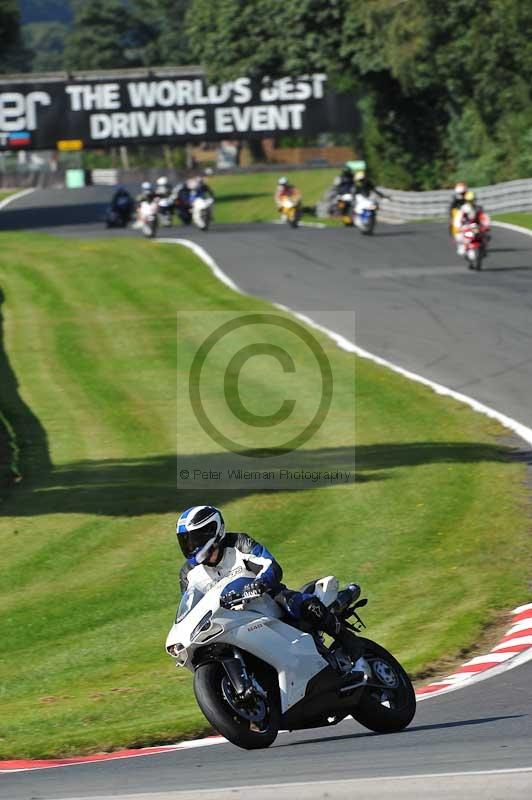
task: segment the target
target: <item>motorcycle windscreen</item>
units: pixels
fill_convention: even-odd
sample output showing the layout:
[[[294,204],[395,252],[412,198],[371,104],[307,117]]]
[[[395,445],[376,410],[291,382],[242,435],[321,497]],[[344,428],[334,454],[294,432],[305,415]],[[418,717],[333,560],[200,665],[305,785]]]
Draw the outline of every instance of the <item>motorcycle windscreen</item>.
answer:
[[[197,604],[201,600],[204,595],[197,587],[190,587],[183,595],[176,613],[175,624],[179,623]]]

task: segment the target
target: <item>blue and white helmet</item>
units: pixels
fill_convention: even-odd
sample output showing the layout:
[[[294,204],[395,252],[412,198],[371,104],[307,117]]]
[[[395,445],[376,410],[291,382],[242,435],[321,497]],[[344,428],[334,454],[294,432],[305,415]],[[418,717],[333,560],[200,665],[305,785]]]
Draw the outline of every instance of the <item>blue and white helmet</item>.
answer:
[[[176,529],[178,542],[185,558],[191,566],[196,566],[204,562],[211,550],[220,544],[225,536],[225,524],[221,511],[215,507],[204,505],[189,508],[182,513],[177,522]]]

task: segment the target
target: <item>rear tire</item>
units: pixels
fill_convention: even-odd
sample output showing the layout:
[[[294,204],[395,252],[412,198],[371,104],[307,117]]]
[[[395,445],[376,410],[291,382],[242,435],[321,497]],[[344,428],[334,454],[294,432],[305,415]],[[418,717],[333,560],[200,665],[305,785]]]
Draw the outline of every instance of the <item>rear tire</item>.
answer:
[[[235,711],[227,701],[224,695],[222,684],[225,674],[223,666],[217,662],[211,662],[199,666],[196,670],[194,676],[194,691],[198,705],[209,722],[219,733],[235,745],[247,750],[259,749],[268,747],[276,740],[281,720],[280,706],[277,692],[269,684],[263,687],[268,691],[267,706],[267,713],[264,730],[252,730],[249,721]]]
[[[369,663],[374,674],[370,681],[378,686],[366,687],[358,704],[352,713],[355,720],[370,730],[379,733],[391,733],[400,731],[407,727],[414,717],[416,709],[416,699],[414,689],[409,677],[403,667],[387,650],[371,640],[358,637],[358,642],[363,645],[364,650],[363,655]]]

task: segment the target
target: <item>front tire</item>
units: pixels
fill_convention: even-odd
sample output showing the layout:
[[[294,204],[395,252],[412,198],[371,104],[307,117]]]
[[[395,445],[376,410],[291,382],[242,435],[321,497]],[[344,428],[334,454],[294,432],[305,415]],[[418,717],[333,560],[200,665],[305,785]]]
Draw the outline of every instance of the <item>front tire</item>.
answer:
[[[371,640],[358,637],[358,642],[364,646],[364,657],[370,665],[373,675],[370,679],[372,685],[365,688],[359,703],[352,713],[355,720],[370,730],[379,733],[391,733],[400,731],[407,727],[414,717],[416,709],[416,699],[414,689],[409,677],[403,667],[387,650]]]
[[[256,725],[230,705],[227,698],[227,682],[224,686],[224,679],[227,681],[225,671],[222,665],[216,661],[200,665],[196,670],[194,676],[194,691],[198,705],[209,722],[221,735],[237,746],[247,750],[259,749],[268,747],[276,740],[281,720],[280,706],[278,696],[274,688],[267,685],[268,696],[266,700],[266,715],[259,725]]]

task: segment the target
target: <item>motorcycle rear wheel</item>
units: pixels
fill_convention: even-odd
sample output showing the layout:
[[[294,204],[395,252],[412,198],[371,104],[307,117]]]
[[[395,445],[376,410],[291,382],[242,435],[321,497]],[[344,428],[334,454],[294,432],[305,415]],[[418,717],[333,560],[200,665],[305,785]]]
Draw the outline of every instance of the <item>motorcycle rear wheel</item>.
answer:
[[[358,704],[351,713],[355,720],[367,728],[378,733],[391,733],[400,731],[407,727],[414,717],[416,709],[416,699],[414,689],[409,677],[403,667],[387,650],[371,640],[358,637],[358,643],[363,645],[364,650],[363,655],[372,668],[373,678],[370,678],[371,686],[366,687]]]
[[[279,729],[281,718],[279,699],[275,694],[273,687],[267,686],[268,696],[266,701],[267,707],[267,715],[261,723],[262,730],[252,725],[246,717],[241,715],[230,705],[225,696],[223,684],[225,676],[225,671],[222,665],[216,662],[210,662],[199,666],[196,670],[194,676],[194,691],[199,707],[211,725],[223,736],[237,746],[247,750],[259,749],[269,747],[276,739]]]

